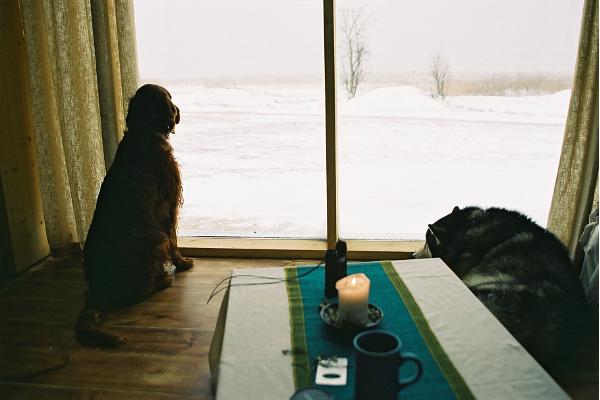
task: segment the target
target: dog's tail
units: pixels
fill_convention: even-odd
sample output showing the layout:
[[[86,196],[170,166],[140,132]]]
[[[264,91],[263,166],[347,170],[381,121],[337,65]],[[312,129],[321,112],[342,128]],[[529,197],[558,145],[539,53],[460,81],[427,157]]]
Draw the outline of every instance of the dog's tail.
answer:
[[[76,333],[76,339],[82,344],[90,347],[113,348],[119,346],[125,342],[124,338],[100,330],[98,326],[103,318],[103,313],[100,311],[88,308],[84,308],[81,313],[76,323],[75,329]]]

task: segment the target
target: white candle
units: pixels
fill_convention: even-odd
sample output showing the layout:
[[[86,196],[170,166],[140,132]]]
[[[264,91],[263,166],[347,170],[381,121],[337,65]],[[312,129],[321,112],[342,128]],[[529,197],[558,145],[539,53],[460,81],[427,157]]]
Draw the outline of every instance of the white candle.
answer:
[[[350,275],[337,281],[336,286],[338,293],[339,302],[338,317],[338,321],[347,321],[359,325],[366,325],[368,321],[368,301],[370,281],[362,272],[358,274]]]

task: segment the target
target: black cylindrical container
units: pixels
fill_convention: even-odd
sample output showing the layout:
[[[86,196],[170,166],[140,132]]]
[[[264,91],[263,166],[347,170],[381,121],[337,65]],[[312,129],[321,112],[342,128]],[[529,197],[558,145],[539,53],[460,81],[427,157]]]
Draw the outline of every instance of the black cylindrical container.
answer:
[[[335,249],[327,249],[325,256],[325,297],[333,297],[337,296],[337,290],[335,286],[336,282],[337,282],[339,273],[338,272],[337,253]]]
[[[346,242],[342,241],[337,241],[336,248],[338,264],[337,266],[338,280],[343,278],[347,276],[347,247]]]

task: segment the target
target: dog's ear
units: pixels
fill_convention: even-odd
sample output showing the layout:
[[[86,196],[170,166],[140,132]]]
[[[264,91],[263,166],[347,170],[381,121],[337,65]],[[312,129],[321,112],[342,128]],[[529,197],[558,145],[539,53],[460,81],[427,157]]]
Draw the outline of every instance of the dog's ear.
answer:
[[[456,213],[460,212],[460,208],[457,206],[455,206],[452,211],[452,214],[456,214]]]
[[[170,132],[174,134],[175,132],[175,125],[179,123],[180,121],[180,111],[179,109],[174,103],[170,102],[170,106],[171,112],[169,119],[168,127]]]

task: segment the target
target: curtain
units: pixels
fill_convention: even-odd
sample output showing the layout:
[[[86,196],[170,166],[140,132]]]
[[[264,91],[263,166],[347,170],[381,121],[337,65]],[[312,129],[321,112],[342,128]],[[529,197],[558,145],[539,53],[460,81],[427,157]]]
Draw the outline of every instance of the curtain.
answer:
[[[124,127],[124,106],[138,85],[132,0],[56,0],[52,1],[20,0],[27,53],[27,62],[32,104],[32,110],[45,223],[49,244],[53,250],[68,248],[74,243],[83,243],[92,218],[99,189],[107,168],[111,163]],[[121,40],[132,43],[119,44]]]
[[[96,66],[100,98],[100,107],[105,164],[107,168],[111,165],[118,144],[123,134],[125,117],[127,112],[128,102],[137,89],[138,81],[138,75],[135,34],[135,24],[133,16],[133,4],[129,1],[96,1],[92,0],[91,4],[96,60]]]
[[[598,156],[598,0],[586,0],[584,6],[574,82],[571,96],[558,172],[547,226],[566,246],[576,266],[581,257],[581,249],[577,242],[587,221],[594,202],[597,206]]]

